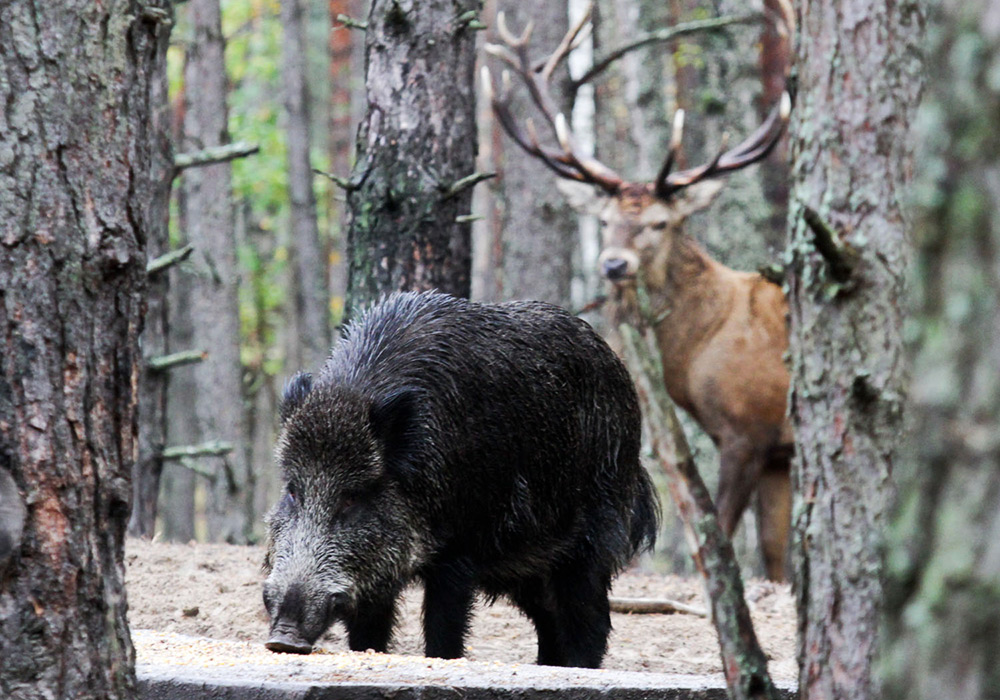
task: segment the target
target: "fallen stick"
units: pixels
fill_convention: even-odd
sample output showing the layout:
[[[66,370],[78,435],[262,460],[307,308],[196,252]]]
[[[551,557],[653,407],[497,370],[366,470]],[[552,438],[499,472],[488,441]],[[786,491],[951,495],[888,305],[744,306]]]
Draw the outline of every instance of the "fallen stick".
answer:
[[[668,599],[638,598],[610,597],[609,601],[611,612],[630,614],[671,614],[680,613],[689,614],[701,617],[707,617],[707,610]]]

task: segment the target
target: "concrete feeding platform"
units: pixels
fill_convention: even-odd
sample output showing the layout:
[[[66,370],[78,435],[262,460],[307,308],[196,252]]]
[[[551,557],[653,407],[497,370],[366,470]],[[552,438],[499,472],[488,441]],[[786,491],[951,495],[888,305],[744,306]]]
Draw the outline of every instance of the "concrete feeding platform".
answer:
[[[395,700],[427,700],[467,698],[471,700],[581,700],[595,698],[610,700],[668,699],[673,700],[721,700],[727,697],[723,677],[567,668],[437,659],[413,656],[317,650],[306,656],[271,653],[258,643],[224,641],[137,630],[132,632],[136,648],[140,695],[143,700],[324,700],[366,700],[385,697]],[[796,696],[792,688],[782,687],[782,697],[790,699]]]

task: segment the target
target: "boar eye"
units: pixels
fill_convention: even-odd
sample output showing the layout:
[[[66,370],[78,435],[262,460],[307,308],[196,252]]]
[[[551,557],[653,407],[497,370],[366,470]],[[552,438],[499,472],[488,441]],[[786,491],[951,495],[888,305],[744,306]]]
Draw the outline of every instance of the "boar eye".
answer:
[[[336,510],[335,515],[338,517],[343,517],[353,514],[356,510],[361,497],[359,494],[349,493],[342,496]]]

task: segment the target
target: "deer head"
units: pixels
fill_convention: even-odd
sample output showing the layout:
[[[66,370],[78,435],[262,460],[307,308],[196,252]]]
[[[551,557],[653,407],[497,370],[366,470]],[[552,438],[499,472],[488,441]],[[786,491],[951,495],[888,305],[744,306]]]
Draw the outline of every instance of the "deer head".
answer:
[[[531,118],[522,126],[510,111],[511,71],[503,71],[500,92],[495,92],[489,70],[484,66],[482,83],[498,120],[510,137],[526,152],[542,161],[563,180],[559,186],[574,209],[597,216],[601,220],[603,245],[599,260],[601,274],[617,286],[633,284],[641,271],[651,284],[664,271],[677,236],[682,232],[685,220],[693,213],[707,207],[723,186],[717,178],[765,159],[782,137],[791,109],[791,95],[786,91],[762,125],[739,145],[727,150],[726,135],[717,155],[709,163],[673,172],[680,151],[684,122],[684,110],[678,110],[673,121],[672,138],[662,167],[653,182],[630,182],[599,161],[581,152],[563,114],[554,111],[550,90],[551,76],[559,64],[589,33],[589,9],[550,56],[533,64],[528,57],[531,23],[518,37],[507,28],[502,12],[497,15],[497,32],[504,45],[488,43],[486,50],[506,63],[521,79],[533,101],[556,136],[559,147],[542,146]]]

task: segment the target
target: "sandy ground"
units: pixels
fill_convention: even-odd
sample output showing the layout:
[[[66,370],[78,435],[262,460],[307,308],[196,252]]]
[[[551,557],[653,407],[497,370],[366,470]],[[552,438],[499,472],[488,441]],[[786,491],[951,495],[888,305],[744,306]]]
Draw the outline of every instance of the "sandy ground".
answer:
[[[126,545],[127,583],[131,628],[221,639],[264,643],[268,626],[260,593],[262,549],[224,545],[150,543],[131,539]],[[603,668],[631,671],[695,674],[721,673],[718,644],[711,624],[705,619],[685,614],[663,615],[612,615],[613,628]],[[747,585],[747,596],[758,637],[770,660],[770,670],[775,680],[793,680],[796,674],[794,655],[795,623],[794,605],[788,587],[755,580]],[[507,663],[532,663],[536,653],[536,638],[530,622],[515,608],[500,602],[492,606],[478,604],[467,644],[467,658],[476,661],[497,661]],[[668,598],[703,608],[700,583],[696,580],[631,571],[618,577],[612,595],[635,597]],[[405,594],[392,652],[420,656],[423,644],[420,623],[421,591],[415,586]],[[317,646],[336,652],[348,649],[343,629],[337,624]]]

